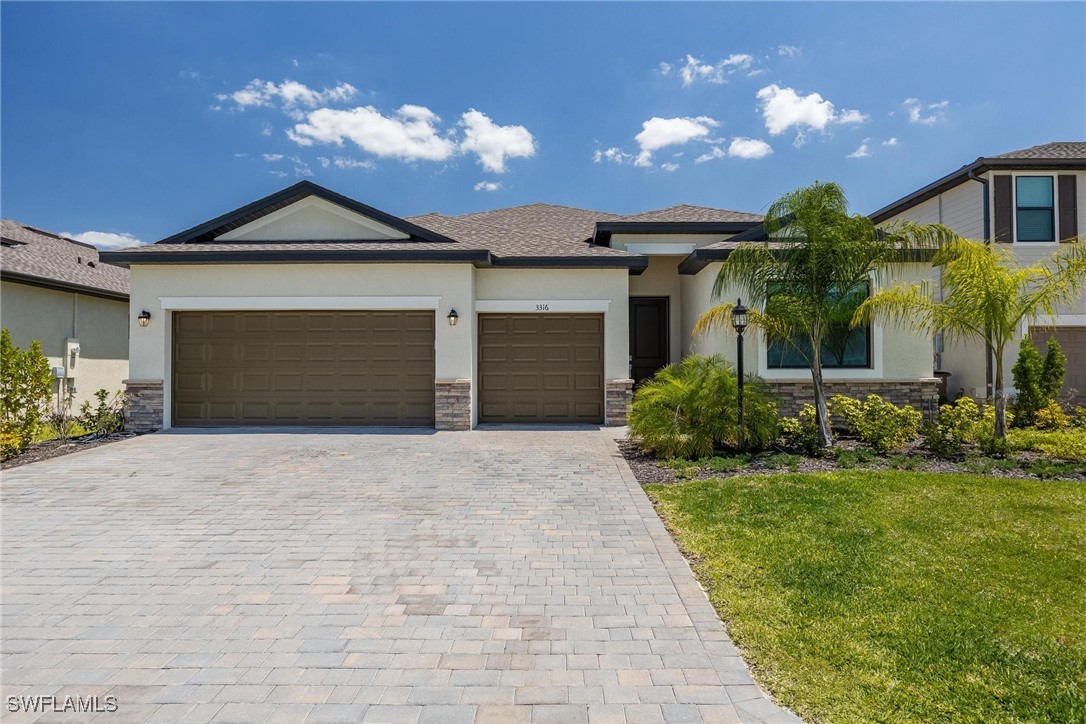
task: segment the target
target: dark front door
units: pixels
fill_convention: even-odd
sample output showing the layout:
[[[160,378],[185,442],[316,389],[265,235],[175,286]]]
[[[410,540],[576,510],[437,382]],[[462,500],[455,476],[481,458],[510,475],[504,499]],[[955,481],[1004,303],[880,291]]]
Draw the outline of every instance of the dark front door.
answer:
[[[630,341],[631,375],[636,385],[653,376],[655,372],[669,363],[668,320],[669,299],[665,297],[636,297],[630,299]]]

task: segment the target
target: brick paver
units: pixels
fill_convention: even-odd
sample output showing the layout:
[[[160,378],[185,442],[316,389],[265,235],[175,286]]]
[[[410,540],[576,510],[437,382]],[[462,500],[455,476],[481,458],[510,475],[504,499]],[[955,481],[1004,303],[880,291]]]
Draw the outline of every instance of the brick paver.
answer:
[[[93,716],[94,721],[563,722],[797,721],[760,693],[699,586],[615,447],[613,430],[502,430],[457,433],[397,434],[296,431],[257,434],[210,432],[149,435],[3,473],[3,688],[6,722],[35,718],[7,712],[7,696],[115,696],[120,711]],[[49,715],[40,720],[87,720],[87,714]]]

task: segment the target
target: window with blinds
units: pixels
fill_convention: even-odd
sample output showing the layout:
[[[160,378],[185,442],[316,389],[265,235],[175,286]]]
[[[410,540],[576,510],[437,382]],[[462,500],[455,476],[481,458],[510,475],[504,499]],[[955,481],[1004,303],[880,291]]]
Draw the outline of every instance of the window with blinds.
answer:
[[[1016,237],[1019,242],[1041,241],[1050,242],[1055,240],[1054,190],[1053,176],[1019,176],[1015,178],[1016,220]]]

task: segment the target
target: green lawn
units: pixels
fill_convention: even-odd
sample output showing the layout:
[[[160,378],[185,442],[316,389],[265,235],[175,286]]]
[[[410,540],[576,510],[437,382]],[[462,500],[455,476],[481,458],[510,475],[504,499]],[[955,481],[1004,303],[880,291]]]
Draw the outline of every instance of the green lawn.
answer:
[[[780,474],[646,486],[759,679],[779,701],[810,721],[974,721],[1086,722],[1086,484],[997,479],[974,475],[938,475],[909,472],[850,471],[824,474]]]

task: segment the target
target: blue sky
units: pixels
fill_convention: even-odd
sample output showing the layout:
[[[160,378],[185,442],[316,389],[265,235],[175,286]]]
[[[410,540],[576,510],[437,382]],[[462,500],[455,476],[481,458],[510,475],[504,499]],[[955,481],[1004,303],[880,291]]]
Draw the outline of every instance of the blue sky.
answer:
[[[152,242],[305,178],[395,214],[456,213],[542,201],[626,213],[685,203],[761,212],[777,195],[817,179],[842,182],[856,211],[869,212],[978,157],[1052,141],[1086,139],[1086,4],[938,3],[866,4],[286,4],[24,4],[4,2],[2,12],[2,214],[6,217],[114,246],[130,238]]]

